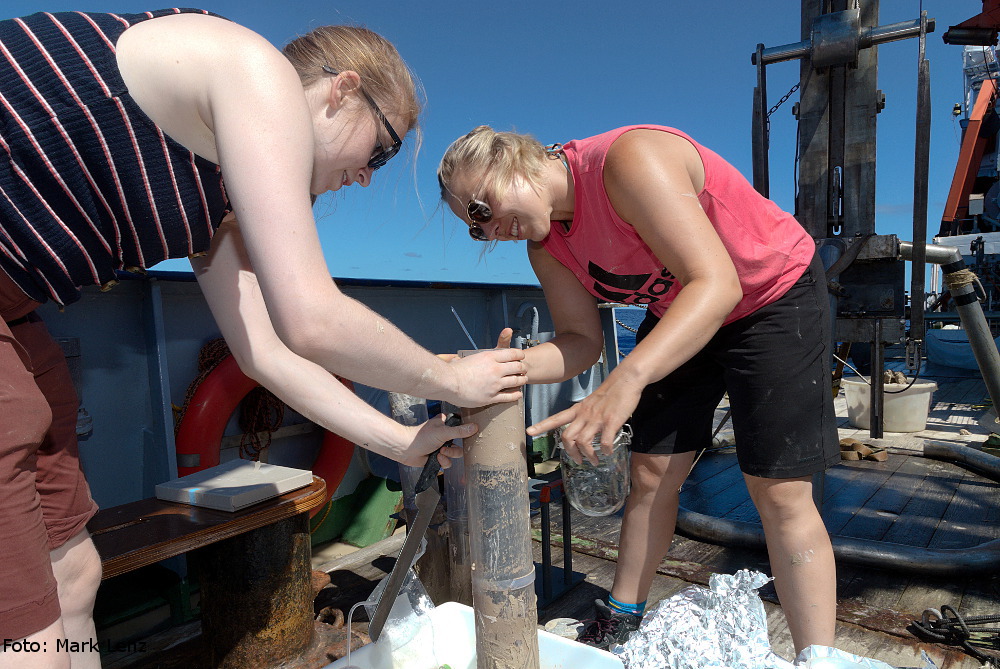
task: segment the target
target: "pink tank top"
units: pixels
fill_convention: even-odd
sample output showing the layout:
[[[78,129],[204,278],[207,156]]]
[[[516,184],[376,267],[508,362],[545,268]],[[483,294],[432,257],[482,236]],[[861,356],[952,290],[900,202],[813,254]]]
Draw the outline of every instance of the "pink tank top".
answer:
[[[572,271],[590,293],[605,301],[647,306],[656,316],[662,316],[681,288],[680,284],[629,224],[619,217],[609,201],[603,182],[603,168],[607,152],[613,142],[624,133],[633,129],[656,129],[683,137],[698,150],[705,169],[705,184],[698,196],[699,202],[728,251],[738,273],[743,290],[743,298],[725,320],[728,324],[780,298],[805,272],[815,252],[815,242],[792,216],[759,194],[735,168],[719,156],[676,129],[651,124],[624,127],[585,139],[572,141],[563,146],[573,176],[575,191],[574,217],[569,233],[556,224],[541,245],[556,259]]]

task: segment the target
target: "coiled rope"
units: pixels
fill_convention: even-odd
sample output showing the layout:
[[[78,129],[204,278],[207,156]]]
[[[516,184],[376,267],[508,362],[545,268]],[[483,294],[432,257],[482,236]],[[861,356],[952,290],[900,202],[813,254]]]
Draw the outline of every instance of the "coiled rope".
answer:
[[[987,300],[986,292],[979,278],[975,273],[968,269],[963,269],[957,271],[944,274],[943,279],[948,291],[952,293],[955,289],[962,288],[971,284],[975,284],[976,288],[976,293],[981,303]]]
[[[240,458],[255,461],[259,460],[261,451],[270,446],[272,433],[280,427],[284,418],[284,403],[261,385],[247,394],[241,403],[238,422],[241,431]],[[188,387],[183,406],[176,412],[175,436],[183,419],[184,414],[197,388],[204,380],[231,352],[224,339],[219,338],[208,341],[200,350],[198,358],[198,374]]]

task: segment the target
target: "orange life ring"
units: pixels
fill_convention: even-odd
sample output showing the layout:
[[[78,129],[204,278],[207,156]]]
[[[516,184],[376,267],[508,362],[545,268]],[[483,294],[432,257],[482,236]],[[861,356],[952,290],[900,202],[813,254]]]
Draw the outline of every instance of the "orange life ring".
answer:
[[[175,441],[179,476],[184,476],[219,464],[222,437],[229,418],[243,398],[259,384],[242,372],[232,355],[227,355],[202,381],[192,395],[177,430]],[[344,478],[353,456],[355,445],[339,435],[326,431],[317,457],[312,468],[314,474],[323,478],[326,483],[327,503]],[[339,379],[352,391],[354,387],[349,380]],[[322,505],[309,512],[312,517],[326,505]]]

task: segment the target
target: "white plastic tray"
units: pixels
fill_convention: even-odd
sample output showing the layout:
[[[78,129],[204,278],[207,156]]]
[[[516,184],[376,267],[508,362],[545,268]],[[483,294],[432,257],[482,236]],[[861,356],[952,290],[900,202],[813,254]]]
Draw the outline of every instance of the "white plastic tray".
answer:
[[[428,631],[431,643],[422,635],[395,656],[388,654],[387,647],[376,644],[369,644],[351,653],[349,665],[344,657],[325,669],[346,669],[350,667],[360,669],[437,669],[446,663],[451,669],[476,669],[475,635],[473,611],[470,607],[454,602],[448,602],[434,608],[430,614],[431,627]],[[541,669],[624,669],[623,663],[613,654],[539,630],[539,645]]]

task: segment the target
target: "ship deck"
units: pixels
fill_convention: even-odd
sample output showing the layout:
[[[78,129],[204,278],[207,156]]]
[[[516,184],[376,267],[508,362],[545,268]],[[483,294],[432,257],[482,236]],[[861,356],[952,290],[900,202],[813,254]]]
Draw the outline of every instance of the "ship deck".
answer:
[[[989,406],[985,385],[979,375],[943,368],[922,373],[921,379],[938,382],[925,431],[917,433],[887,433],[877,441],[849,423],[844,392],[835,399],[840,435],[890,449],[887,461],[844,461],[827,471],[822,514],[831,534],[930,548],[968,548],[1000,537],[1000,484],[950,462],[928,459],[919,455],[926,440],[977,447],[989,436],[975,421]],[[920,651],[925,649],[941,669],[975,669],[982,664],[956,647],[919,642],[906,628],[926,610],[948,604],[963,615],[994,614],[1000,597],[1000,575],[973,573],[962,578],[931,577],[888,569],[842,565],[838,565],[838,648],[900,667],[921,665]],[[540,622],[562,617],[585,619],[593,614],[593,599],[607,595],[613,581],[620,516],[591,518],[573,511],[571,516],[572,568],[587,578],[540,611]],[[677,536],[654,581],[647,608],[689,586],[706,586],[711,573],[732,573],[741,568],[770,571],[764,551],[730,548]],[[759,522],[738,468],[733,446],[707,452],[699,459],[682,491],[682,505],[690,510],[738,521]],[[391,568],[393,552],[401,542],[397,536],[378,545],[325,564],[346,601],[361,597]],[[779,655],[791,659],[794,652],[788,628],[771,584],[762,589],[772,647]],[[554,565],[560,566],[563,535],[560,513],[552,512]],[[732,434],[724,427],[718,435],[724,441]],[[536,560],[541,560],[541,544],[535,541]],[[548,480],[558,475],[554,472],[539,477]],[[533,521],[537,531],[540,521],[536,514]]]
[[[831,534],[926,548],[969,548],[1000,537],[1000,484],[958,465],[920,456],[923,444],[929,441],[977,447],[984,443],[989,434],[975,422],[989,404],[984,382],[977,374],[943,369],[925,371],[920,378],[938,382],[925,431],[917,433],[887,433],[879,441],[849,424],[843,390],[835,401],[841,435],[890,449],[886,462],[844,461],[828,470],[824,487],[823,515]],[[926,651],[940,669],[978,669],[981,663],[956,647],[919,641],[906,627],[925,610],[948,604],[963,615],[996,614],[996,602],[1000,600],[1000,570],[946,578],[907,573],[896,568],[858,567],[838,563],[838,622],[836,644],[839,649],[901,667],[922,666],[921,651]],[[540,609],[540,623],[563,617],[585,619],[593,615],[593,600],[608,594],[614,577],[620,516],[592,518],[571,512],[572,571],[586,575],[584,580]],[[710,575],[748,569],[770,572],[764,551],[724,547],[678,535],[660,566],[649,597],[649,607],[689,586],[707,586]],[[734,447],[725,445],[702,454],[682,489],[682,507],[729,520],[758,522],[737,465]],[[401,531],[386,540],[344,555],[320,549],[313,557],[314,568],[330,573],[331,583],[321,594],[324,605],[348,610],[353,603],[364,600],[391,568],[403,538]],[[766,608],[772,649],[784,658],[794,658],[790,633],[770,583],[760,593]],[[561,567],[563,530],[558,504],[551,515],[554,566]],[[541,562],[540,517],[533,515],[535,559]],[[559,474],[550,464],[539,468],[538,478],[552,480]],[[105,666],[154,666],[122,657]],[[723,442],[732,437],[725,427],[718,433]],[[724,416],[724,404],[716,415]]]

